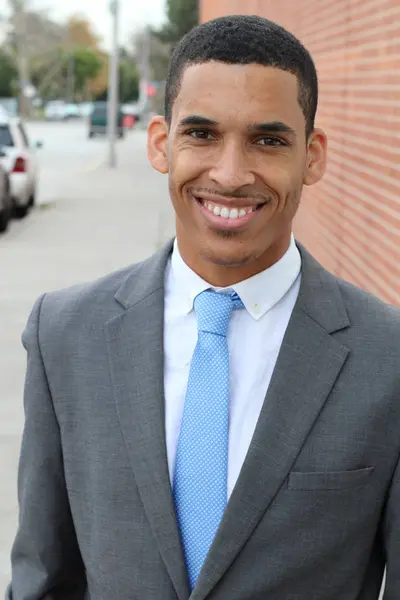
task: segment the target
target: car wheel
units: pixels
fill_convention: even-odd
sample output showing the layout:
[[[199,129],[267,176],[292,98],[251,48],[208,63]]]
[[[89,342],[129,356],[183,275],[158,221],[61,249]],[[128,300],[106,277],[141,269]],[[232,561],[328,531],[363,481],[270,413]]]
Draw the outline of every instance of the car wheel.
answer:
[[[0,233],[4,232],[7,230],[9,223],[10,217],[10,213],[8,209],[3,209],[0,213]]]
[[[91,139],[94,137],[94,132],[92,131],[90,131],[88,136],[90,140]]]
[[[28,206],[29,208],[33,208],[35,206],[36,202],[36,194],[35,190],[33,190],[31,195],[29,199]]]
[[[13,216],[17,219],[23,219],[27,215],[29,210],[29,206],[28,204],[21,206],[16,204],[15,200],[14,202],[13,209]]]

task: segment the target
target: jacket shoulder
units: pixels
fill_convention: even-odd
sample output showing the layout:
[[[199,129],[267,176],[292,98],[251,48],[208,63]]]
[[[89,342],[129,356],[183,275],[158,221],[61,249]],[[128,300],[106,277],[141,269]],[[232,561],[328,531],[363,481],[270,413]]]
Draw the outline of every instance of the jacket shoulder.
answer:
[[[336,281],[339,287],[346,309],[353,324],[359,323],[375,327],[378,325],[386,326],[394,329],[398,333],[400,333],[400,307],[385,302],[371,293],[356,286],[342,279],[336,277]]]
[[[145,260],[131,265],[93,281],[46,294],[43,299],[41,312],[46,323],[52,326],[60,322],[65,324],[79,322],[87,324],[100,321],[104,322],[120,314],[122,310],[128,308],[164,285],[164,274],[172,249],[172,241]]]
[[[126,279],[134,277],[140,263],[129,266],[100,278],[92,281],[74,285],[63,289],[46,293],[43,298],[41,312],[46,322],[55,320],[58,321],[67,321],[72,317],[76,318],[98,314],[100,312],[106,312],[115,304],[114,296],[116,292]]]

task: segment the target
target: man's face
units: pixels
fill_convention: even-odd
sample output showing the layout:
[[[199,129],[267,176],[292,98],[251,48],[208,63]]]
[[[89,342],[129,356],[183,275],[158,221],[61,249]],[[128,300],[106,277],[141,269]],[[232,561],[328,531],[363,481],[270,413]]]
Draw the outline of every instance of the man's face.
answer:
[[[317,132],[315,140],[306,140],[306,125],[303,113],[298,101],[299,92],[297,76],[278,69],[256,65],[228,65],[217,61],[187,67],[183,74],[181,88],[174,104],[169,128],[158,118],[149,126],[149,155],[154,167],[169,174],[169,188],[176,215],[178,245],[184,258],[203,277],[219,268],[221,272],[230,269],[229,280],[242,279],[270,266],[282,256],[289,245],[292,222],[298,206],[303,184],[314,183],[315,176],[310,178],[310,166],[324,159],[325,146],[322,132]],[[154,144],[165,157],[154,160]],[[318,179],[323,173],[318,171]]]

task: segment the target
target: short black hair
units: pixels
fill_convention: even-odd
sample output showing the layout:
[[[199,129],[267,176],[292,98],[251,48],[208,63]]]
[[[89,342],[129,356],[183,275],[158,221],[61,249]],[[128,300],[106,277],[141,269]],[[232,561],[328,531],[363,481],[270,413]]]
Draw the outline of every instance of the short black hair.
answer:
[[[299,83],[299,102],[306,120],[306,132],[307,136],[313,131],[318,102],[318,78],[314,62],[310,54],[297,38],[282,27],[267,19],[258,16],[233,15],[209,21],[197,26],[184,36],[175,48],[171,58],[166,84],[165,97],[165,117],[168,123],[171,123],[173,105],[179,93],[183,72],[188,66],[213,61],[217,61],[229,64],[258,64],[276,68],[295,74]]]

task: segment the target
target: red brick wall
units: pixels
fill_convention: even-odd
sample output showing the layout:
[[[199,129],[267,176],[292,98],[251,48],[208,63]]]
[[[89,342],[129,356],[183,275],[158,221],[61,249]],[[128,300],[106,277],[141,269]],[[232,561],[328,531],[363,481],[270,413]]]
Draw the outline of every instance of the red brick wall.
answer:
[[[294,33],[309,49],[315,60],[320,80],[320,103],[317,124],[325,129],[329,138],[329,164],[324,180],[316,186],[305,190],[302,204],[295,226],[296,235],[328,269],[394,304],[400,305],[400,37],[399,32],[400,4],[398,0],[201,0],[200,11],[202,21],[227,14],[261,14],[279,23]]]

